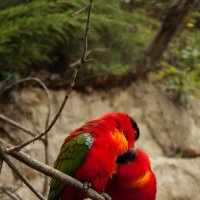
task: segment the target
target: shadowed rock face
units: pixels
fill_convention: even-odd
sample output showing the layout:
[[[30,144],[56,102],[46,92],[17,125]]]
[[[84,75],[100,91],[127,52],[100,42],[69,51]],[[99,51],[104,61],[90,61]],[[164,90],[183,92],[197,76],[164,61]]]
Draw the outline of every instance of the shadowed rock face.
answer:
[[[153,169],[157,177],[158,187],[157,200],[195,200],[199,198],[200,178],[200,158],[187,158],[190,156],[197,156],[200,152],[200,100],[192,97],[191,102],[191,107],[187,110],[171,101],[167,93],[162,90],[159,86],[156,86],[149,82],[141,80],[128,87],[117,89],[112,89],[108,91],[93,91],[88,94],[84,94],[72,92],[68,102],[61,116],[49,135],[50,147],[50,160],[51,164],[56,157],[64,139],[70,131],[76,128],[86,121],[100,116],[105,113],[118,111],[127,113],[135,119],[140,129],[140,137],[136,143],[137,147],[143,149],[151,158]],[[47,111],[46,97],[40,89],[28,87],[19,92],[11,92],[12,103],[0,105],[0,112],[5,114],[31,129],[35,129],[40,131],[44,130]],[[17,137],[17,141],[23,140],[30,137],[0,121],[0,135],[6,137],[6,132],[10,133],[9,143],[15,143]],[[38,141],[24,149],[29,154],[39,160],[44,160],[42,143]],[[66,91],[59,91],[51,91],[52,107],[52,116],[57,112]],[[28,176],[31,181],[39,191],[41,191],[43,180],[39,174],[35,174],[29,169],[23,167],[24,174]],[[16,183],[16,177],[10,176],[11,173],[4,164],[0,179],[0,183]],[[17,191],[22,197],[25,196],[31,200],[37,198],[24,186]],[[186,158],[177,159],[183,154]],[[174,158],[167,158],[166,155],[174,156]],[[16,164],[22,170],[21,164],[17,163]]]

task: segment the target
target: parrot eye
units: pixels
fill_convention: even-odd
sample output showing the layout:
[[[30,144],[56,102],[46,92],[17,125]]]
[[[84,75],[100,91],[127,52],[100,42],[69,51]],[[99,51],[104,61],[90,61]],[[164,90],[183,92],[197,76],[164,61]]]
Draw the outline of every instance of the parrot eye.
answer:
[[[135,120],[131,118],[132,127],[133,127],[135,134],[135,140],[137,140],[138,139],[140,135],[140,131],[138,126]]]

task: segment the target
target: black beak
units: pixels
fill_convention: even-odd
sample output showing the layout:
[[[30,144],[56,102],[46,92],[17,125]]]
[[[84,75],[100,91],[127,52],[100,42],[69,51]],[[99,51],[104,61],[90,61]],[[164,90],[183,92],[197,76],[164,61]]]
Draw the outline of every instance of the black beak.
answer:
[[[137,140],[138,139],[140,135],[140,131],[138,126],[136,122],[132,117],[131,120],[132,126],[135,131],[135,140]]]
[[[126,164],[134,160],[135,160],[135,158],[137,157],[137,153],[136,152],[133,148],[129,150],[125,153],[117,158],[116,162],[119,164]]]

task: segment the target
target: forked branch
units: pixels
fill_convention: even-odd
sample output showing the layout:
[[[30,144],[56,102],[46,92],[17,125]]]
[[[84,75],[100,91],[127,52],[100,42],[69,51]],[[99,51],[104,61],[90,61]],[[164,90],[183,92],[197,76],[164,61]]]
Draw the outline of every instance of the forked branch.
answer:
[[[11,156],[28,166],[35,170],[40,172],[52,178],[54,178],[65,184],[69,185],[83,192],[89,197],[95,200],[105,200],[105,198],[94,190],[90,188],[89,189],[85,189],[83,186],[83,185],[84,184],[70,176],[59,171],[47,165],[36,160],[31,158],[30,156],[26,154],[21,151],[19,152],[15,151],[11,151],[13,152],[10,152],[9,156]],[[5,154],[6,147],[7,147],[11,148],[12,146],[1,139],[0,140],[0,155],[6,155]],[[0,158],[5,159],[5,158],[6,157],[2,156]]]

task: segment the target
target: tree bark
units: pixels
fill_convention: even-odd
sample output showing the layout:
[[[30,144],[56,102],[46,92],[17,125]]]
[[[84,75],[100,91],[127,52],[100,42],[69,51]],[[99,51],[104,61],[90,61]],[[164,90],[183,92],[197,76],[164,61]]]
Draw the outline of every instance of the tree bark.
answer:
[[[179,26],[182,22],[190,9],[195,0],[174,0],[168,9],[166,13],[166,16],[159,30],[154,39],[147,49],[146,50],[147,62],[149,66],[153,68],[156,63],[162,56],[167,47],[177,30]]]
[[[86,80],[79,80],[75,88],[84,89],[85,86],[90,85],[97,89],[108,89],[116,86],[118,87],[120,81],[120,85],[126,85],[136,80],[140,77],[145,77],[149,72],[154,71],[158,69],[157,65],[156,65],[162,56],[176,32],[179,26],[183,21],[191,7],[195,2],[195,0],[173,0],[166,12],[165,17],[161,26],[153,40],[150,44],[145,51],[143,59],[138,61],[138,66],[133,69],[122,75],[114,74],[105,74],[92,77]]]

